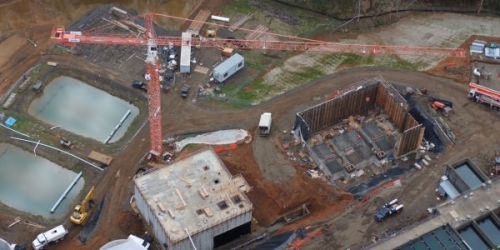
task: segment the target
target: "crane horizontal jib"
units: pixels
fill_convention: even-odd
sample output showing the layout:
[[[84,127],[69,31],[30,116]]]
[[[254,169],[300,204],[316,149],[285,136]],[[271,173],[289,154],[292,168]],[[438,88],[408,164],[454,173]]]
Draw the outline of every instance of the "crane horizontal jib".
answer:
[[[250,40],[230,39],[197,37],[190,40],[190,45],[198,47],[224,47],[233,46],[242,49],[265,50],[304,51],[338,53],[348,53],[378,55],[390,55],[425,56],[446,57],[448,56],[462,58],[467,57],[464,49],[456,48],[423,47],[413,46],[394,46],[374,45],[352,44],[337,43],[318,41],[288,41]],[[56,43],[75,46],[77,43],[92,44],[108,44],[139,45],[147,45],[147,37],[135,37],[115,35],[111,36],[105,36],[85,35],[80,32],[67,32],[62,28],[54,28],[51,40]],[[182,46],[186,45],[182,37],[159,36],[154,39],[157,45],[165,45]]]

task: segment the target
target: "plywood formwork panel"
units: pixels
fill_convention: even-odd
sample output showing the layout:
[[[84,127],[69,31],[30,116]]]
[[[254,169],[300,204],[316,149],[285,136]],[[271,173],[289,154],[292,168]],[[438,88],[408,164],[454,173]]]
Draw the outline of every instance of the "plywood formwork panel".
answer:
[[[408,105],[406,101],[392,85],[383,83],[378,85],[378,89],[377,93],[376,102],[378,106],[385,110],[385,111],[389,116],[392,123],[401,131],[403,130],[405,121],[408,111]]]
[[[420,124],[418,124],[418,125],[403,132],[402,135],[397,151],[396,155],[397,157],[406,155],[407,154],[413,151],[417,150],[421,143],[425,128]]]
[[[374,84],[366,84],[358,88],[353,88],[353,90],[331,100],[308,109],[300,113],[300,115],[309,126],[312,134],[320,131],[321,130],[338,123],[352,115],[360,114],[362,115],[366,114],[368,110],[373,108],[375,103],[375,99],[377,92],[377,86]]]
[[[418,125],[419,123],[412,117],[414,116],[408,115],[407,115],[405,123],[405,130],[412,128]]]

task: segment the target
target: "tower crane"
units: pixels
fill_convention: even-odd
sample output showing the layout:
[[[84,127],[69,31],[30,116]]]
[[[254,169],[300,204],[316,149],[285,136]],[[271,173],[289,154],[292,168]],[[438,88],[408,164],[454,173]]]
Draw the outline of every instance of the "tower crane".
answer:
[[[51,41],[64,46],[72,47],[78,44],[98,44],[143,46],[147,47],[146,68],[146,73],[145,77],[148,82],[148,104],[150,135],[150,146],[152,150],[161,155],[163,151],[162,138],[159,65],[157,46],[162,45],[184,46],[189,45],[199,47],[223,47],[230,41],[226,39],[197,37],[190,39],[172,36],[156,36],[153,21],[154,16],[161,16],[189,21],[201,22],[152,12],[147,12],[144,17],[144,25],[145,31],[142,36],[104,35],[93,35],[78,31],[66,31],[64,27],[54,27],[51,34]],[[369,45],[337,43],[293,37],[270,33],[279,37],[283,37],[301,39],[301,41],[289,41],[249,40],[233,39],[229,42],[236,43],[241,48],[257,50],[305,51],[325,53],[350,53],[366,55],[394,55],[448,57],[466,58],[466,54],[463,49],[455,48],[402,46]],[[207,23],[211,25],[224,26],[214,23]]]

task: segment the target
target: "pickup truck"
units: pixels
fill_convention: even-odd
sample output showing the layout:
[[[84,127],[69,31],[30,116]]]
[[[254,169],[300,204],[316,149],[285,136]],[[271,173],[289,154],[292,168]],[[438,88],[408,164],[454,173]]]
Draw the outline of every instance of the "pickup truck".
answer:
[[[143,82],[136,80],[135,79],[132,83],[132,87],[143,91],[146,92],[147,92],[147,84]]]
[[[395,199],[385,204],[375,215],[375,219],[376,221],[380,222],[396,213],[397,213],[403,209],[403,204],[399,203],[398,199]]]
[[[50,230],[43,233],[39,234],[36,238],[32,243],[32,245],[35,250],[39,250],[42,249],[48,245],[52,243],[56,243],[64,239],[64,237],[68,234],[68,230],[65,229],[63,225],[60,225]]]

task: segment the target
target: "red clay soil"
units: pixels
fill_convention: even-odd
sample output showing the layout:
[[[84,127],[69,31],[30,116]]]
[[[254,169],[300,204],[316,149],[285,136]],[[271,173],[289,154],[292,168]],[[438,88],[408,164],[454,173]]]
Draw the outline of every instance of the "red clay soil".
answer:
[[[352,200],[352,196],[348,195],[340,195],[329,185],[325,182],[318,179],[312,179],[305,173],[305,169],[295,165],[297,173],[288,183],[276,184],[264,178],[260,171],[259,167],[255,161],[251,144],[242,144],[237,150],[231,151],[231,154],[221,154],[221,158],[233,175],[241,173],[253,188],[247,195],[253,203],[255,209],[253,215],[257,222],[261,226],[268,226],[272,224],[281,217],[284,213],[289,212],[303,204],[308,204],[307,207],[313,215],[307,217],[297,223],[293,223],[285,228],[285,230],[292,230],[312,223],[319,219],[344,209],[347,203]]]

